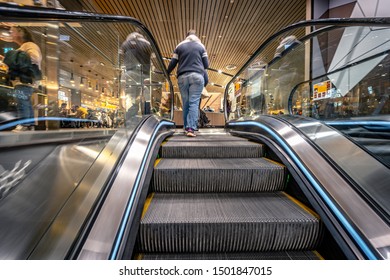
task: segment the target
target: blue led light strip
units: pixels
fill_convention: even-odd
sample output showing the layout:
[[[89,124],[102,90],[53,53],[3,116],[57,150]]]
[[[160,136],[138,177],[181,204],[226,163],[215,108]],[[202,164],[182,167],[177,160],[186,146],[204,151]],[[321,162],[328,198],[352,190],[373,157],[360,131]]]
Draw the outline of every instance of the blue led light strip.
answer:
[[[119,251],[120,246],[122,241],[129,217],[130,217],[130,213],[133,206],[135,197],[139,187],[139,183],[144,172],[146,161],[151,149],[151,146],[156,135],[159,130],[162,126],[169,125],[173,123],[165,121],[161,121],[157,127],[154,131],[152,137],[151,137],[145,152],[141,165],[140,169],[137,175],[133,189],[129,200],[126,207],[117,235],[114,242],[113,248],[110,254],[109,259],[111,260],[115,260]]]

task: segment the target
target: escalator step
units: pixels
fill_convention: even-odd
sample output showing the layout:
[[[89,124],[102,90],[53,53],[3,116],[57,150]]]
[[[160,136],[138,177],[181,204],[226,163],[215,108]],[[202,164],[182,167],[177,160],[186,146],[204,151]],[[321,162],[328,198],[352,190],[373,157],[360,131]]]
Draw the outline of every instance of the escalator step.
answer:
[[[154,193],[153,197],[144,212],[139,228],[138,252],[145,253],[193,253],[250,252],[300,250],[312,250],[316,246],[321,234],[321,225],[318,218],[295,202],[282,192],[270,193],[195,193],[191,194],[167,193]]]
[[[226,141],[246,141],[245,138],[236,137],[229,134],[197,134],[197,137],[188,137],[183,134],[185,133],[181,133],[179,134],[175,134],[167,139],[169,141],[177,141],[184,142],[182,141],[189,142],[210,142],[217,141],[215,142]]]
[[[271,252],[254,252],[232,253],[208,254],[148,254],[140,254],[136,256],[136,259],[143,260],[319,260],[324,259],[315,251],[278,251],[274,252],[270,251]]]
[[[279,164],[263,158],[207,159],[166,159],[162,158],[156,162],[153,174],[152,185],[153,191],[160,192],[238,192],[279,191],[284,189],[285,171],[285,167]]]
[[[161,147],[161,157],[164,158],[258,158],[263,156],[263,146],[260,144],[244,140],[242,141],[219,141],[205,142],[199,141],[195,142],[185,141],[166,141]]]

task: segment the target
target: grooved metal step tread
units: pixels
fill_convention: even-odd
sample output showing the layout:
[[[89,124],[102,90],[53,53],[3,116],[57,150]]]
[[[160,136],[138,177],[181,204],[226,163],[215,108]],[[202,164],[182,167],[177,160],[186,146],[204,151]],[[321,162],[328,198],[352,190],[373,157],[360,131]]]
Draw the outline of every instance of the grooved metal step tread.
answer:
[[[208,141],[206,142],[218,141],[216,142],[225,141],[248,141],[244,138],[238,137],[227,134],[211,135],[203,135],[199,134],[198,133],[196,137],[187,137],[184,133],[182,134],[175,134],[166,139],[169,141],[177,141],[198,142],[203,142]]]
[[[164,158],[258,158],[263,156],[263,145],[245,140],[240,141],[214,141],[210,142],[202,141],[193,142],[189,141],[170,141],[164,142],[161,146],[161,157]]]
[[[237,193],[233,194],[223,193],[173,194],[155,193],[141,220],[139,232],[138,252],[148,253],[155,253],[159,252],[172,253],[241,252],[246,251],[258,252],[263,251],[304,250],[312,250],[318,242],[321,231],[321,226],[318,218],[309,211],[301,207],[282,192],[273,193]]]
[[[253,252],[231,253],[209,254],[149,254],[151,253],[137,255],[135,259],[142,260],[319,260],[324,259],[315,251],[278,251],[274,252]]]
[[[163,192],[244,192],[267,191],[278,191],[284,189],[285,173],[285,167],[264,158],[249,158],[199,159],[163,159],[157,160],[154,170],[152,180],[152,190]]]

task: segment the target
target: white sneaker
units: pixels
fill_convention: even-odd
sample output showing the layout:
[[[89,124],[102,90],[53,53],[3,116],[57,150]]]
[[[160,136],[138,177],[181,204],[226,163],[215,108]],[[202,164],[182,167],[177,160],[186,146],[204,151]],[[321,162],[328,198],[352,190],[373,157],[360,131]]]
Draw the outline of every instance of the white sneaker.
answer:
[[[191,137],[196,137],[196,135],[193,130],[188,130],[186,134],[186,136]]]
[[[11,130],[14,132],[18,132],[27,131],[28,129],[27,127],[20,125],[18,125],[14,128],[16,129]]]

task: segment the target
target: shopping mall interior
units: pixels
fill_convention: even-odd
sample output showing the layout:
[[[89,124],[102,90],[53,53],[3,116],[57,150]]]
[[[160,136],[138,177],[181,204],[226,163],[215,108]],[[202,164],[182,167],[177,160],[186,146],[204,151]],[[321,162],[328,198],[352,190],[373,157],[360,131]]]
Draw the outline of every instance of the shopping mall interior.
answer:
[[[381,260],[390,258],[390,79],[390,8],[385,0],[279,0],[271,1],[245,0],[113,0],[109,1],[93,0],[7,0],[0,4],[0,259],[13,260],[194,260]],[[193,30],[207,52],[209,64],[205,70],[208,80],[196,104],[196,128],[189,127],[188,109],[179,86],[177,69],[168,74],[168,66],[174,57],[174,50],[185,39],[189,30]],[[19,42],[18,32],[24,32],[23,45]]]

